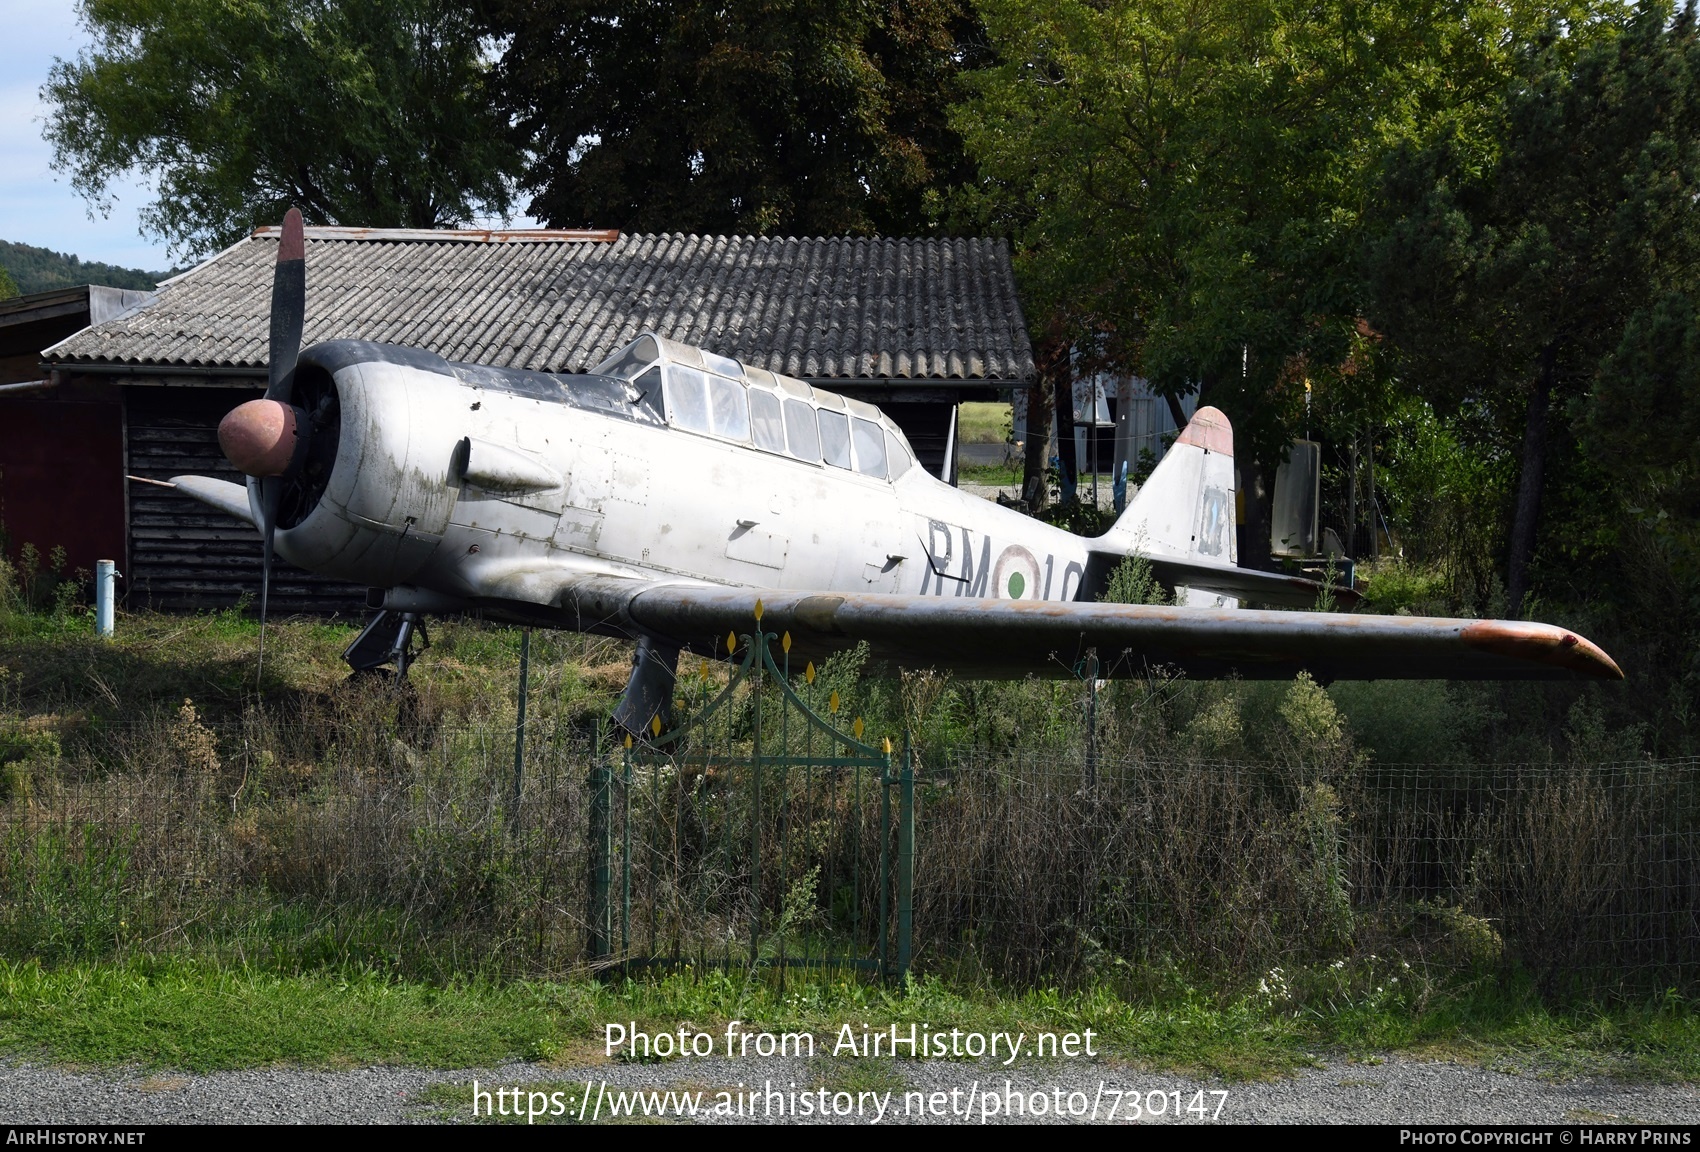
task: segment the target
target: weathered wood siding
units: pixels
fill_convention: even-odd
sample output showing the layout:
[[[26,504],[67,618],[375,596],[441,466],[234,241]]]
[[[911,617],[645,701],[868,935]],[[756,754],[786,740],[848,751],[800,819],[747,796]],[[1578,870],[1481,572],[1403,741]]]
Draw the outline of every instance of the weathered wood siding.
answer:
[[[246,596],[257,606],[260,594],[262,547],[254,528],[170,489],[129,480],[130,554],[125,580],[128,606],[173,610],[227,608]],[[125,388],[128,471],[131,475],[164,481],[174,475],[199,474],[240,483],[244,480],[224,458],[217,444],[216,425],[226,411],[257,393],[252,389],[134,386]],[[361,615],[364,610],[365,589],[309,574],[278,559],[273,566],[270,609],[274,617],[293,613]]]

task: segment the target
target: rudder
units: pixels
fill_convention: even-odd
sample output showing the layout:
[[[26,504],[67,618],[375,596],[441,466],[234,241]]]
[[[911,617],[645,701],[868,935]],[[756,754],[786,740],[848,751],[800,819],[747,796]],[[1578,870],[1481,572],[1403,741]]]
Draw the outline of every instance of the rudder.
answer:
[[[1220,410],[1208,406],[1198,410],[1118,520],[1097,543],[1116,552],[1206,560],[1225,565],[1237,564],[1235,521],[1235,486],[1231,424]]]

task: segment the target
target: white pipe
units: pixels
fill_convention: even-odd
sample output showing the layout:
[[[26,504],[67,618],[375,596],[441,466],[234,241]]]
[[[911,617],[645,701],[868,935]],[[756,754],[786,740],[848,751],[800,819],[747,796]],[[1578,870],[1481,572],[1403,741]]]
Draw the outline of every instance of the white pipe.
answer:
[[[97,560],[95,583],[96,628],[98,636],[109,637],[114,635],[115,587],[118,576],[114,560]]]

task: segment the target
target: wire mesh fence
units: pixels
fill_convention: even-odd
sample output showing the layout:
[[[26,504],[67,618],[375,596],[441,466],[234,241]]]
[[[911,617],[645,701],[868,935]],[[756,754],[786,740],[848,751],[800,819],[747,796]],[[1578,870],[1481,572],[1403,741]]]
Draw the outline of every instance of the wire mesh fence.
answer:
[[[533,726],[516,778],[512,727],[442,727],[407,733],[361,725],[296,727],[262,722],[216,731],[199,723],[187,707],[174,721],[79,733],[51,756],[10,763],[0,820],[0,944],[8,954],[64,959],[176,947],[214,948],[250,959],[274,954],[279,963],[350,961],[448,974],[473,970],[549,973],[571,969],[586,954],[587,766],[593,751],[587,735],[566,727]]]
[[[913,768],[888,739],[864,744],[864,720],[840,715],[842,700],[836,689],[820,681],[812,662],[793,670],[790,637],[756,630],[729,646],[728,678],[721,687],[705,665],[674,692],[688,704],[669,729],[658,712],[638,738],[626,737],[617,766],[596,769],[592,811],[593,894],[594,956],[626,967],[695,963],[725,966],[855,968],[895,977],[908,969],[911,940]]]
[[[608,769],[608,914],[607,963],[634,967],[679,966],[846,968],[883,973],[898,964],[894,921],[897,782],[878,764],[755,763],[743,758],[719,760],[706,756],[646,763],[623,759]]]
[[[1364,951],[1413,953],[1442,966],[1519,965],[1551,990],[1626,991],[1694,985],[1700,974],[1699,760],[1591,765],[1358,765],[1327,775],[1296,765],[1100,759],[1092,770],[1048,760],[954,756],[918,790],[916,915],[918,960],[966,952],[1003,974],[1025,978],[1085,975],[1114,961],[1170,959],[1245,973],[1288,960],[1316,960]]]
[[[476,969],[547,976],[593,967],[610,952],[595,942],[594,768],[618,775],[603,822],[626,919],[617,955],[721,962],[875,955],[898,879],[881,858],[898,847],[890,793],[852,767],[675,763],[632,768],[581,727],[530,724],[516,782],[512,726],[294,726],[262,720],[215,731],[187,712],[146,725],[83,731],[4,764],[0,810],[0,949],[53,961],[185,948],[285,966],[351,961],[444,976]],[[1099,757],[1094,765],[960,751],[915,765],[913,939],[918,968],[972,965],[1011,981],[1082,982],[1155,961],[1249,975],[1274,964],[1372,952],[1406,955],[1443,967],[1523,966],[1552,991],[1626,992],[1700,986],[1700,760],[1583,765],[1280,765]]]

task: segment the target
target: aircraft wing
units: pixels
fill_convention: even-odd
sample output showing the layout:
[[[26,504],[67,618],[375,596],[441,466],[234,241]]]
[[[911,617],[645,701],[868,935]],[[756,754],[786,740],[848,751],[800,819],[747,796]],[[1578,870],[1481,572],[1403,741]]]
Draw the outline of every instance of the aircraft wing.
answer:
[[[890,667],[947,667],[971,678],[1069,677],[1079,674],[1094,651],[1104,678],[1176,671],[1197,678],[1285,679],[1305,670],[1318,679],[1622,679],[1614,660],[1585,638],[1561,627],[1528,622],[1331,613],[752,589],[653,579],[643,573],[552,561],[511,561],[483,564],[452,592],[394,589],[384,598],[383,607],[424,612],[483,610],[510,620],[607,634],[648,637],[705,655],[725,655],[728,635],[754,632],[758,602],[764,632],[791,635],[793,665],[867,642],[874,662]]]
[[[255,523],[246,486],[208,477],[193,475],[172,477],[171,484],[184,493],[219,511],[250,524]]]
[[[643,632],[705,654],[726,652],[726,635],[754,631],[756,602],[763,604],[762,629],[793,637],[792,662],[867,642],[876,661],[891,667],[949,667],[970,678],[1065,677],[1077,674],[1089,651],[1096,650],[1102,676],[1127,676],[1171,669],[1199,679],[1235,675],[1250,679],[1281,679],[1306,670],[1318,679],[1622,679],[1615,661],[1587,639],[1561,627],[1525,622],[1284,611],[1206,609],[1088,603],[777,591],[666,583],[630,588],[618,613]]]

